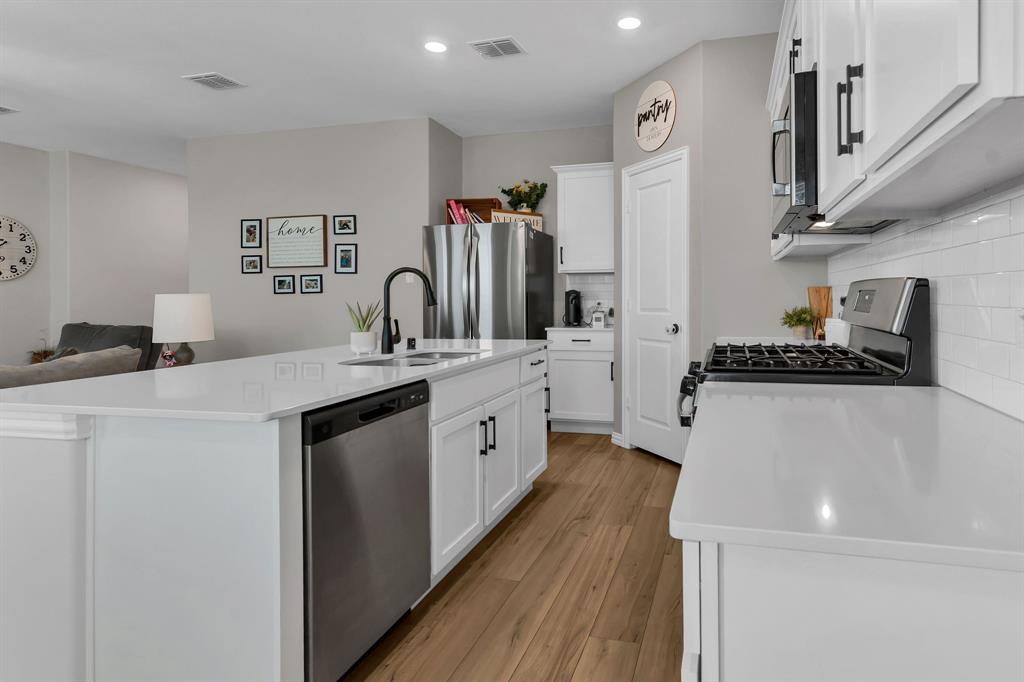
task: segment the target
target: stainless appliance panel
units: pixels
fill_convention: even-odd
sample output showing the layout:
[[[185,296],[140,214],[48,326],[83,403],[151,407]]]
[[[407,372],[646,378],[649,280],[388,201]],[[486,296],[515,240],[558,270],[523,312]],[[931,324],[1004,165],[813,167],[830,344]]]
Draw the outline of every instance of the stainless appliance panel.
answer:
[[[428,386],[422,382],[304,415],[304,465],[306,586],[306,637],[307,681],[312,682],[335,682],[430,588]]]
[[[471,226],[477,245],[472,277],[476,280],[473,299],[473,304],[476,338],[509,339],[526,338],[526,274],[525,233],[528,228],[521,224],[482,224]]]
[[[424,308],[424,337],[429,338],[472,338],[470,300],[470,268],[473,244],[469,225],[452,225],[448,226],[429,226],[424,228],[424,242],[423,271],[433,284],[437,300],[437,306]]]

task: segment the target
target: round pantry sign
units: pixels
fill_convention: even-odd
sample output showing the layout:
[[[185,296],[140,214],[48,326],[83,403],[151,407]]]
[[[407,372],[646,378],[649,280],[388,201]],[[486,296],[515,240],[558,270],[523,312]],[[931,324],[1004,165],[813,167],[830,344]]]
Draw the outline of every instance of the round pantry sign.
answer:
[[[670,84],[663,80],[659,80],[650,84],[644,91],[640,98],[636,109],[635,134],[636,140],[641,149],[648,152],[657,150],[664,144],[673,128],[675,118],[676,96]]]

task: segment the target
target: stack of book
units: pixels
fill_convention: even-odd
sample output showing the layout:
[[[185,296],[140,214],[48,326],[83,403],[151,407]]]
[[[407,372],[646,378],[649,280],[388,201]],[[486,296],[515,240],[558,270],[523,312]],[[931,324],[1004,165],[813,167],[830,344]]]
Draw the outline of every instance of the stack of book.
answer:
[[[484,223],[485,221],[475,212],[466,209],[462,203],[449,198],[448,203],[447,211],[450,224],[465,224]]]

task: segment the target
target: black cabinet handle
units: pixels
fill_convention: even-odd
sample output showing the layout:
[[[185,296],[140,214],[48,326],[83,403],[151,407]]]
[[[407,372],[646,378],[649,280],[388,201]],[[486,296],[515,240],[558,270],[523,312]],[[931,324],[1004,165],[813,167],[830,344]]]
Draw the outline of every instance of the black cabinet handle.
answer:
[[[564,249],[560,245],[559,250],[559,265],[564,264]]]
[[[487,449],[487,439],[488,435],[487,426],[487,422],[483,420],[479,421],[479,426],[483,427],[484,434],[483,441],[484,447],[481,447],[480,454],[485,456],[488,454]]]
[[[614,361],[610,361],[610,380],[614,382]]]
[[[863,78],[863,64],[855,66],[851,65],[846,65],[846,81],[837,83],[837,155],[853,154],[853,144],[863,143],[863,131],[852,132],[852,114],[853,78]],[[845,144],[843,140],[843,129],[841,121],[842,96],[846,94],[846,111]]]
[[[496,449],[496,416],[489,416],[488,420],[491,426],[491,436],[492,440],[490,444],[488,445],[488,449],[492,450]]]
[[[532,362],[531,361],[530,366],[538,366],[544,363],[544,359],[540,359]]]
[[[545,414],[549,414],[551,410],[550,409],[550,388],[545,386],[544,390],[546,399],[546,405],[544,411]]]
[[[593,340],[589,339],[582,339],[572,338],[571,341],[575,343],[589,343]]]
[[[790,74],[795,74],[795,60],[799,53],[799,49],[802,44],[802,39],[796,38],[792,40],[792,48],[789,52],[789,58]]]

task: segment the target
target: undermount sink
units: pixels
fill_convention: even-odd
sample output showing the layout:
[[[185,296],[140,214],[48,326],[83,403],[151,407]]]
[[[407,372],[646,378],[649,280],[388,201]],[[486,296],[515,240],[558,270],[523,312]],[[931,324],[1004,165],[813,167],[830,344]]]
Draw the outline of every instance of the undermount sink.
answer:
[[[364,360],[347,361],[339,364],[352,365],[361,365],[395,367],[404,367],[427,366],[450,360],[478,355],[479,351],[464,352],[460,351],[427,351],[395,357],[377,357]]]

